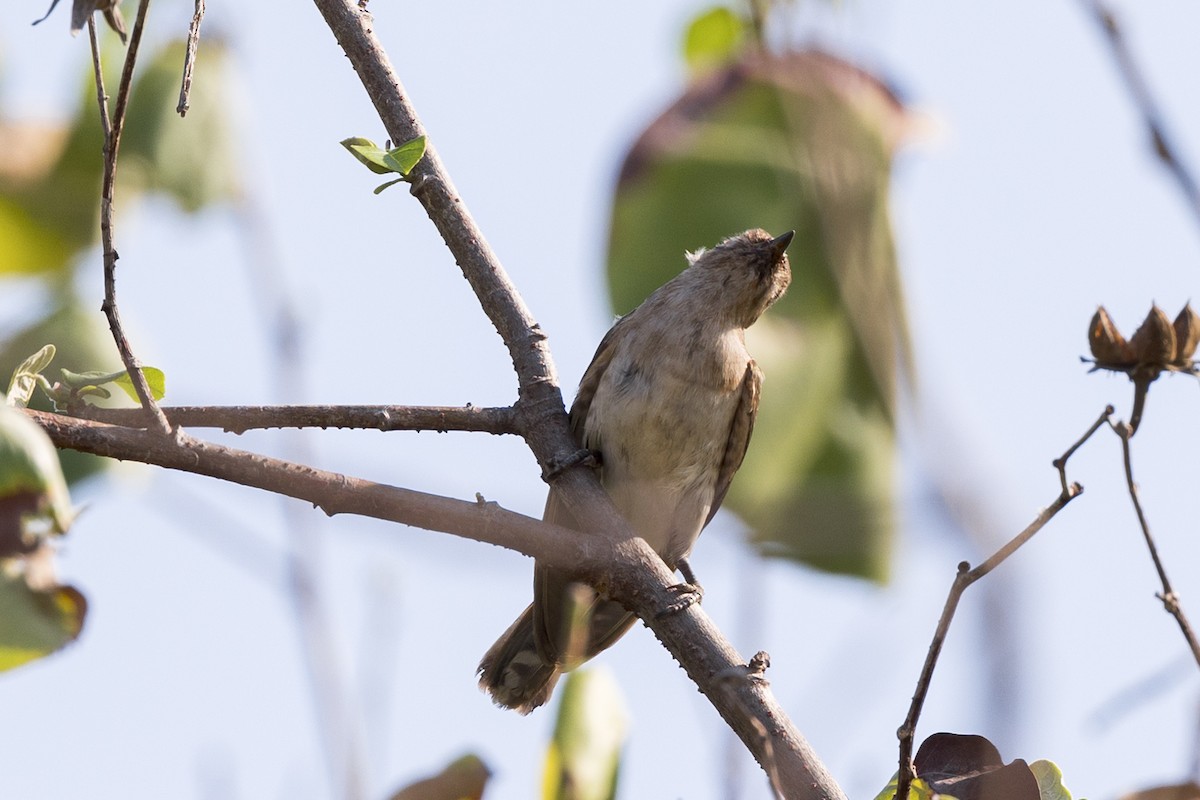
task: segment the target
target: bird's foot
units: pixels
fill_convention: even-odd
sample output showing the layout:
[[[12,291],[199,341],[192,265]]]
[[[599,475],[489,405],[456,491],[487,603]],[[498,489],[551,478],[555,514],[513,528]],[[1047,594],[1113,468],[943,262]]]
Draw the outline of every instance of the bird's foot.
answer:
[[[692,605],[701,602],[703,595],[703,589],[698,583],[684,582],[667,587],[667,591],[675,597],[668,605],[656,615],[660,619],[683,611]]]
[[[560,474],[573,467],[585,463],[593,467],[600,466],[600,455],[599,451],[581,448],[564,459],[551,461],[547,466],[542,478],[548,483],[552,483]]]

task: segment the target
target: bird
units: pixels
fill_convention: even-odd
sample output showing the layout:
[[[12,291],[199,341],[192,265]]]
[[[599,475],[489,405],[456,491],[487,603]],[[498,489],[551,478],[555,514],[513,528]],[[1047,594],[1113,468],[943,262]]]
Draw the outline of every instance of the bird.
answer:
[[[717,512],[746,453],[757,413],[762,374],[745,346],[744,332],[786,291],[792,277],[786,251],[795,231],[775,237],[758,227],[728,238],[710,249],[686,254],[689,265],[608,330],[583,376],[568,417],[578,446],[595,457],[600,481],[634,532],[654,549],[672,571],[678,569],[686,581],[678,587],[698,598],[699,585],[686,560],[700,533]],[[567,595],[573,581],[563,572],[535,563],[533,601],[484,655],[477,670],[480,686],[497,705],[526,714],[547,702],[560,675],[612,645],[637,619],[626,608],[588,588],[582,590],[588,623],[582,646],[567,647],[571,602]],[[582,530],[552,485],[543,516],[544,521]]]

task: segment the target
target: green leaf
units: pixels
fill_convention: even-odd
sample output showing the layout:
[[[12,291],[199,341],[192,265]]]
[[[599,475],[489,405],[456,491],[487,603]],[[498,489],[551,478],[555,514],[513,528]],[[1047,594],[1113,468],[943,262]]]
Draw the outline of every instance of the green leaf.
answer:
[[[689,69],[694,73],[709,71],[735,60],[742,50],[745,40],[745,24],[742,18],[726,6],[716,6],[702,12],[689,24],[685,36],[683,51]]]
[[[384,183],[378,186],[373,190],[373,194],[377,195],[379,194],[388,188],[399,183],[405,182],[405,178],[401,177]]]
[[[86,615],[86,601],[81,593],[69,586],[58,586],[39,591],[31,588],[23,575],[0,570],[0,671],[11,669],[54,652],[74,640],[79,635]]]
[[[747,334],[748,347],[765,374],[754,438],[724,505],[749,524],[752,540],[764,554],[880,581],[887,579],[896,514],[894,414],[901,364],[910,364],[907,326],[888,210],[891,161],[905,123],[904,110],[881,82],[852,65],[821,52],[747,53],[726,74],[696,85],[674,101],[632,146],[622,167],[612,208],[606,272],[615,313],[626,314],[686,265],[682,254],[757,226],[776,233],[796,229],[789,251],[794,287]]]
[[[53,344],[47,344],[23,361],[13,372],[7,395],[7,402],[9,406],[23,408],[27,406],[32,398],[34,388],[40,383],[44,385],[46,381],[40,374],[54,358],[56,350]]]
[[[374,194],[379,194],[385,189],[405,179],[408,174],[423,157],[426,149],[426,137],[420,136],[388,151],[381,149],[370,140],[359,137],[352,137],[341,141],[342,145],[358,160],[376,174],[386,174],[391,173],[400,174],[401,178],[384,183],[374,190]]]
[[[74,518],[66,483],[55,448],[42,428],[20,411],[0,405],[0,541],[9,545],[0,548],[0,554],[5,555],[20,549],[15,544],[43,532],[64,533]]]
[[[908,800],[933,800],[936,796],[936,800],[956,800],[952,797],[943,793],[935,795],[931,787],[923,780],[916,778],[910,784]],[[888,785],[876,796],[874,800],[894,800],[898,786],[898,773],[894,773]]]
[[[100,387],[105,384],[113,383],[120,387],[135,402],[141,401],[126,370],[108,373],[97,371],[89,371],[77,373],[62,368],[61,372],[63,382],[73,390],[73,394],[80,396],[94,396],[106,398],[111,394]],[[160,400],[165,396],[165,374],[155,367],[143,367],[139,369],[145,377],[153,399]]]
[[[57,350],[55,364],[117,366],[121,363],[102,317],[90,303],[86,305],[75,296],[69,282],[51,296],[52,308],[42,317],[0,344],[0,374],[9,374],[32,352],[47,342],[54,342]],[[71,484],[112,467],[112,460],[80,452],[66,450],[58,452],[63,471]],[[47,392],[36,392],[29,404],[30,408],[45,411],[53,411],[55,407]]]
[[[161,370],[153,367],[141,367],[140,371],[145,377],[153,399],[157,401],[163,399],[165,395],[165,375]],[[122,372],[112,381],[126,392],[135,402],[139,400],[131,378],[127,373]]]
[[[138,75],[131,90],[126,129],[122,137],[121,160],[123,186],[133,183],[143,189],[162,192],[174,199],[185,211],[194,212],[217,203],[236,200],[241,196],[243,168],[238,155],[246,150],[235,134],[230,98],[235,86],[227,49],[218,41],[208,37],[201,51],[201,78],[192,85],[186,118],[181,119],[177,111],[180,67],[184,59],[185,43],[182,39],[172,41],[155,52],[149,62],[139,62]],[[95,95],[92,89],[91,112],[95,117]]]
[[[420,136],[406,142],[388,152],[384,158],[384,162],[395,172],[407,176],[416,165],[423,158],[426,148],[426,136]]]
[[[29,209],[19,202],[18,198],[0,193],[0,274],[34,274],[58,271],[65,268],[73,250],[57,228],[55,220],[44,224],[32,215]]]
[[[1072,800],[1072,795],[1063,783],[1063,776],[1060,768],[1053,762],[1046,760],[1038,760],[1029,764],[1029,768],[1033,773],[1037,781],[1041,800]]]
[[[344,147],[359,161],[376,174],[386,174],[394,171],[385,163],[384,158],[388,155],[386,151],[376,145],[373,141],[360,137],[351,137],[341,141],[340,144]]]
[[[628,717],[623,698],[610,672],[601,667],[570,671],[560,693],[561,697],[554,735],[548,751],[543,781],[543,800],[611,800],[615,797],[622,749],[627,735]]]

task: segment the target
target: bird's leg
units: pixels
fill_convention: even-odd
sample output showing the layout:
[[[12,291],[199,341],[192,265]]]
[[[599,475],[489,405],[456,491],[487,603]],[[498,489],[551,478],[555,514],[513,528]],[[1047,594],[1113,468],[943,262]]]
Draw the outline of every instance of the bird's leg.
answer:
[[[669,592],[675,596],[675,600],[670,603],[665,610],[657,614],[660,618],[683,611],[693,604],[701,602],[704,592],[703,588],[689,564],[685,558],[679,558],[676,564],[676,568],[684,578],[684,582],[667,587]]]

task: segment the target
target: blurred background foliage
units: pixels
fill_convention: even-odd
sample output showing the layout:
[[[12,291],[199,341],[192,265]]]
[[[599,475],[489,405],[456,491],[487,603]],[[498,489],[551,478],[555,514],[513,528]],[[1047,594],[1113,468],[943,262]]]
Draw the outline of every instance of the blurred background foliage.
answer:
[[[46,344],[54,344],[59,354],[55,366],[78,372],[119,370],[120,361],[95,298],[82,299],[76,289],[77,270],[89,264],[99,240],[98,204],[103,166],[103,144],[93,74],[82,75],[77,110],[68,122],[58,125],[0,120],[0,250],[0,292],[18,287],[34,300],[17,320],[0,320],[0,374],[6,383],[16,367]],[[31,515],[50,507],[61,517],[69,516],[66,482],[74,483],[112,466],[109,460],[68,450],[57,454],[41,428],[16,412],[0,407],[0,540],[11,544],[0,551],[0,671],[55,651],[80,635],[87,603],[76,588],[59,585],[54,577],[53,540],[30,529]],[[147,55],[134,82],[119,159],[116,205],[123,217],[140,196],[153,191],[172,198],[184,212],[194,213],[210,205],[238,198],[239,187],[228,107],[222,102],[225,58],[219,42],[207,42],[205,80],[194,87],[188,124],[179,124],[176,108],[184,42],[174,41]],[[115,35],[106,35],[103,56],[108,92],[114,95],[125,51]],[[34,392],[29,406],[46,411],[52,406],[42,392]]]
[[[702,11],[686,31],[685,51],[692,77],[682,94],[641,133],[625,156],[612,205],[607,274],[614,312],[625,314],[684,266],[683,251],[714,243],[750,227],[764,227],[775,235],[794,228],[798,233],[789,251],[793,274],[792,290],[746,335],[750,348],[766,377],[753,443],[725,504],[749,526],[751,540],[762,555],[792,559],[823,569],[883,581],[887,576],[895,524],[896,386],[911,385],[911,356],[888,207],[892,158],[910,123],[902,103],[881,80],[839,57],[817,50],[768,49],[752,20],[725,5]]]

